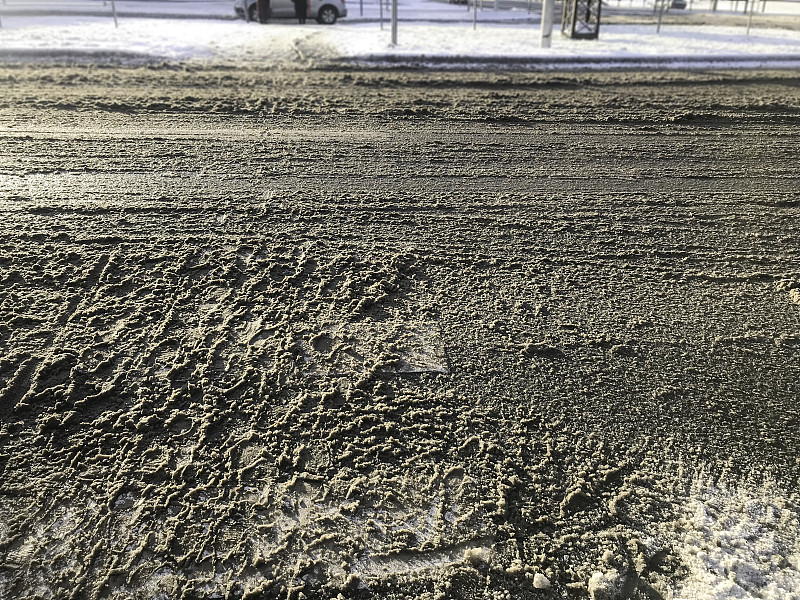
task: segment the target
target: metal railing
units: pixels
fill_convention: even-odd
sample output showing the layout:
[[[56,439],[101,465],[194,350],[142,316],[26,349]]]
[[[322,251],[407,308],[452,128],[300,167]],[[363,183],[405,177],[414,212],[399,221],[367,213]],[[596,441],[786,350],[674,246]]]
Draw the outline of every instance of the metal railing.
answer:
[[[684,11],[728,12],[748,14],[752,11],[756,12],[776,14],[783,14],[786,8],[793,7],[792,13],[800,15],[800,0],[673,0],[669,2],[671,7]],[[655,13],[660,9],[661,0],[605,0],[604,4],[611,7],[633,7],[652,8]]]
[[[71,8],[89,7],[96,8],[100,6],[105,7],[109,6],[115,23],[115,27],[118,27],[118,21],[116,9],[115,0],[37,0],[33,1],[29,0],[2,0],[0,6],[10,8],[36,9],[42,7],[63,7],[67,6]],[[2,15],[0,15],[0,27],[2,27]]]

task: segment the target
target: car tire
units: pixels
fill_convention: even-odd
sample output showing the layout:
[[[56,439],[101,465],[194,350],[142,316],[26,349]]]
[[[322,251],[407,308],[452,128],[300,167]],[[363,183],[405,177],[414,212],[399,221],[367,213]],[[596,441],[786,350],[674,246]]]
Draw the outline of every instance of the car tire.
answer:
[[[335,24],[338,18],[338,12],[335,7],[330,5],[326,5],[321,7],[318,11],[317,16],[317,20],[320,24],[331,25]]]
[[[255,4],[250,5],[248,9],[249,19],[252,22],[259,22],[259,19],[257,3],[253,3]]]

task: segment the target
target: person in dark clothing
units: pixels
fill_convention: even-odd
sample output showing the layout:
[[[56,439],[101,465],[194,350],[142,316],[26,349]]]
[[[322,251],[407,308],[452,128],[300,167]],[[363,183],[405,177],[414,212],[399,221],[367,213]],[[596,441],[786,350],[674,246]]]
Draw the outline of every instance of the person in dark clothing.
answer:
[[[307,16],[308,6],[308,0],[293,0],[295,10],[295,14],[300,24],[305,24]]]
[[[262,24],[266,24],[268,19],[270,10],[269,5],[269,0],[257,0],[256,4],[257,8],[258,21]]]

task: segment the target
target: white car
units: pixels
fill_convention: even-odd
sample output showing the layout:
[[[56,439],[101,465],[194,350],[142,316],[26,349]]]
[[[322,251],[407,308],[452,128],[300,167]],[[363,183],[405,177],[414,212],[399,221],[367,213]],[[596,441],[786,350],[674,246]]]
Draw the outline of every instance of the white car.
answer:
[[[308,18],[315,19],[322,24],[333,24],[340,18],[347,17],[347,11],[345,0],[308,0],[309,11]],[[266,19],[279,18],[295,18],[294,3],[290,0],[269,0],[270,11]],[[234,9],[239,16],[251,21],[259,22],[258,8],[256,0],[234,0]]]

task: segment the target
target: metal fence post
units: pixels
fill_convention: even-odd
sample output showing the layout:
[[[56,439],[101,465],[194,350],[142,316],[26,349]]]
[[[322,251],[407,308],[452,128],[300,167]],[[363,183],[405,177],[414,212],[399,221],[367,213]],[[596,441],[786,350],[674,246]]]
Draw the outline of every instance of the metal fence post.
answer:
[[[552,43],[553,18],[554,14],[554,0],[543,0],[541,20],[541,27],[540,48],[550,48]]]
[[[117,15],[115,7],[115,0],[111,0],[112,12],[115,25],[115,28],[118,28],[118,22]]]
[[[398,0],[392,0],[391,9],[391,29],[392,45],[395,46],[397,45],[398,37]]]

